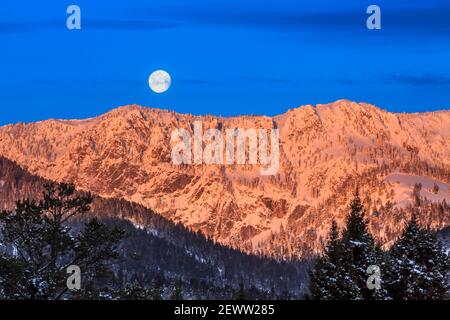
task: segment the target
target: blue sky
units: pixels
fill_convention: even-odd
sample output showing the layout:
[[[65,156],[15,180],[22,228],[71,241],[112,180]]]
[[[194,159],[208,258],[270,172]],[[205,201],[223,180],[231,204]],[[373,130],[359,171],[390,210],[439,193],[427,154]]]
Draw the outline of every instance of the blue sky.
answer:
[[[35,121],[50,118],[84,118],[98,115],[118,106],[134,103],[186,113],[227,115],[248,114],[276,115],[303,104],[325,103],[343,98],[369,102],[394,112],[416,112],[450,108],[450,3],[446,0],[413,0],[396,4],[391,1],[318,0],[314,1],[284,0],[144,0],[106,1],[102,0],[38,1],[2,0],[0,4],[0,124]],[[157,69],[168,70],[174,82],[169,91],[160,95],[150,92],[147,83],[148,74]],[[366,28],[366,8],[372,3],[382,8],[382,30],[371,31]],[[82,31],[69,31],[66,27],[66,9],[71,3],[81,7]]]

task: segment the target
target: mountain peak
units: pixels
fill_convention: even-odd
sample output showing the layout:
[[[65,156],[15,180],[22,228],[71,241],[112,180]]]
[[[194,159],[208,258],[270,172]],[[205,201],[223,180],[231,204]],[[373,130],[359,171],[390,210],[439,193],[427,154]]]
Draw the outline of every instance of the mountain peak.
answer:
[[[136,114],[139,112],[147,113],[150,112],[167,113],[171,113],[176,114],[182,116],[192,116],[189,114],[183,114],[167,110],[156,108],[144,106],[136,104],[131,104],[117,107],[104,114],[103,116],[123,116],[129,114]],[[359,109],[364,108],[368,106],[375,109],[380,110],[382,109],[370,104],[357,102],[346,99],[341,99],[336,101],[325,104],[309,105],[311,104],[303,105],[289,110],[292,111],[304,108],[337,108],[335,109],[344,108],[352,108]],[[239,115],[237,116],[232,116],[228,117],[218,116],[215,118],[221,118],[225,119],[230,118],[257,117],[269,117],[264,115]],[[289,112],[288,110],[286,113],[280,114],[270,118],[274,118],[282,116]],[[216,117],[213,115],[202,115],[201,117],[209,117],[207,118]]]
[[[114,116],[112,117],[127,115],[125,114],[140,112],[144,110],[145,109],[152,109],[150,108],[135,104],[130,104],[132,105],[126,105],[117,107],[109,111],[102,116]]]

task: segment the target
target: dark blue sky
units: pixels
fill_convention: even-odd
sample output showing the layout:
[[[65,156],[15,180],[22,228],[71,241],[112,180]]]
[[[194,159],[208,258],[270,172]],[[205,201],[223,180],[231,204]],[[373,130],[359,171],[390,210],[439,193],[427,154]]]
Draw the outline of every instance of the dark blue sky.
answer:
[[[83,118],[97,115],[118,106],[133,103],[197,114],[261,114],[274,115],[303,104],[325,103],[343,98],[373,103],[390,111],[415,112],[450,108],[450,4],[448,0],[411,0],[406,4],[400,1],[330,0],[301,1],[297,0],[149,0],[107,1],[78,0],[37,1],[2,0],[0,4],[0,84],[1,124],[55,118]],[[155,69],[166,69],[173,77],[173,87],[166,93],[158,96],[149,90],[146,79]],[[66,27],[66,7],[71,4],[80,5],[82,12],[82,31],[69,31]],[[375,3],[382,8],[382,31],[371,31],[366,28],[366,7]]]

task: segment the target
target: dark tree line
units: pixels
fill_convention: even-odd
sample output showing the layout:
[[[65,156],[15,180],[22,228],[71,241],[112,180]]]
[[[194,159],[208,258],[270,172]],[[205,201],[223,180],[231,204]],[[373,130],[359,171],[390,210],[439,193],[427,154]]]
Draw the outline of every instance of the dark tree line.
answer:
[[[132,291],[133,287],[140,286],[148,290],[158,291],[163,299],[171,299],[178,280],[182,280],[182,298],[193,299],[234,299],[238,294],[241,281],[245,289],[245,294],[248,299],[273,299],[289,297],[301,297],[307,290],[308,271],[312,263],[297,260],[285,261],[247,254],[235,249],[220,245],[198,232],[193,231],[180,224],[176,224],[149,209],[138,204],[123,200],[95,197],[90,205],[90,211],[75,215],[67,221],[67,226],[71,228],[71,234],[77,234],[85,228],[85,224],[96,218],[100,222],[109,228],[117,227],[125,232],[125,236],[117,245],[118,258],[107,262],[109,276],[95,285],[112,288],[111,293],[102,292],[98,298],[117,298],[116,294],[128,288]],[[3,182],[0,188],[0,207],[12,213],[16,210],[16,201],[22,199],[41,199],[44,191],[43,185],[49,181],[32,175],[7,159],[0,157],[0,177]],[[13,247],[2,238],[3,223],[0,222],[0,254],[13,254]],[[83,193],[76,191],[72,197],[85,196]],[[98,292],[92,291],[88,297],[94,298]],[[82,288],[88,284],[82,279]]]
[[[110,261],[118,257],[117,246],[123,235],[123,231],[117,228],[110,228],[96,219],[92,219],[84,224],[84,228],[77,232],[70,227],[69,223],[75,216],[84,214],[89,211],[92,198],[91,194],[75,195],[75,188],[72,184],[46,184],[42,200],[38,202],[29,200],[18,201],[15,211],[3,211],[0,215],[0,227],[3,249],[0,253],[0,297],[6,299],[60,299],[74,296],[67,285],[68,267],[76,265],[83,271],[83,280],[88,291],[99,290],[97,286],[99,279],[103,279],[103,283],[107,283],[108,273],[108,265]],[[78,296],[85,294],[81,291],[75,294]]]
[[[420,226],[415,216],[409,221],[400,237],[388,252],[383,252],[375,242],[368,230],[367,222],[364,217],[364,209],[357,193],[351,203],[351,209],[344,229],[340,235],[337,224],[333,222],[329,236],[329,240],[324,253],[317,261],[310,279],[310,290],[312,298],[328,300],[361,300],[365,299],[408,300],[449,299],[449,284],[448,275],[450,271],[449,258],[442,245],[436,238],[434,234]],[[376,280],[374,276],[375,270],[379,270]],[[375,285],[377,279],[379,286]]]
[[[219,245],[198,233],[190,232],[180,225],[176,225],[142,207],[125,201],[95,199],[88,193],[77,192],[72,184],[46,184],[41,201],[23,200],[17,202],[14,210],[3,211],[0,215],[0,299],[195,299],[234,299],[244,296],[249,299],[277,299],[283,297],[292,297],[301,293],[306,277],[306,265],[301,263],[286,262],[248,255]],[[81,269],[81,289],[77,291],[68,290],[67,281],[69,276],[67,268],[73,264]],[[137,228],[128,220],[135,220],[143,229]]]
[[[136,205],[123,201],[94,200],[90,194],[77,192],[72,184],[45,184],[42,201],[24,200],[18,201],[14,210],[0,213],[0,299],[198,299],[284,299],[301,298],[304,264],[293,261],[279,261],[248,255],[218,245],[198,234],[172,224]],[[310,290],[312,298],[319,299],[448,299],[448,258],[440,242],[413,217],[401,236],[388,253],[382,251],[369,232],[360,198],[356,196],[353,200],[345,229],[341,233],[334,221],[324,255],[319,258],[311,275]],[[67,285],[67,267],[77,265],[82,271],[82,285],[79,291],[70,290]],[[371,288],[369,266],[380,267],[380,288]],[[138,229],[124,218],[135,218],[144,229]],[[119,218],[114,216],[113,212],[120,212]]]

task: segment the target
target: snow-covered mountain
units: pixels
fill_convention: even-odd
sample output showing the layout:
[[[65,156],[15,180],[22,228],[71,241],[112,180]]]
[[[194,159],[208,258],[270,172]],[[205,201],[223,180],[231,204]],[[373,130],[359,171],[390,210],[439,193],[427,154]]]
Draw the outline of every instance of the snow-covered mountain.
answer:
[[[0,128],[0,155],[15,161],[30,172],[52,180],[74,182],[78,188],[91,191],[103,197],[126,199],[150,208],[171,220],[200,231],[221,243],[246,251],[280,256],[305,255],[320,251],[333,217],[342,225],[347,212],[347,206],[356,187],[360,189],[366,207],[371,230],[381,242],[388,245],[396,238],[414,207],[418,210],[420,222],[434,229],[442,229],[450,224],[450,111],[413,114],[400,114],[390,113],[369,104],[342,100],[331,104],[299,107],[276,117],[257,116],[223,117],[186,115],[168,111],[137,106],[122,107],[95,118],[84,120],[49,120],[36,123],[8,125]],[[171,135],[173,130],[183,128],[192,134],[194,121],[201,121],[205,130],[211,128],[224,132],[228,129],[280,129],[280,168],[277,175],[270,176],[260,175],[260,165],[220,165],[214,164],[176,165],[171,162]]]

